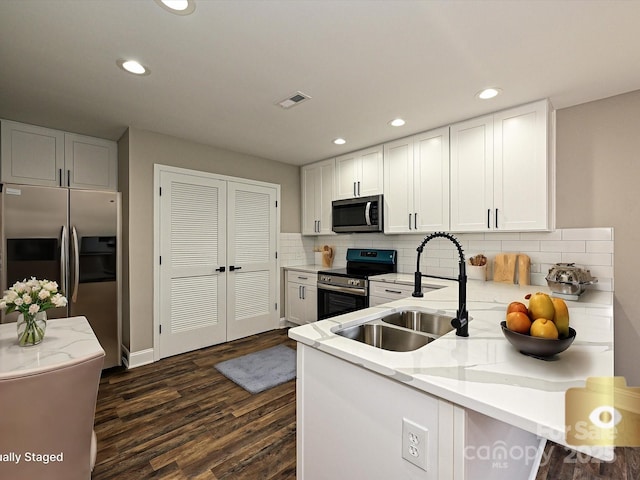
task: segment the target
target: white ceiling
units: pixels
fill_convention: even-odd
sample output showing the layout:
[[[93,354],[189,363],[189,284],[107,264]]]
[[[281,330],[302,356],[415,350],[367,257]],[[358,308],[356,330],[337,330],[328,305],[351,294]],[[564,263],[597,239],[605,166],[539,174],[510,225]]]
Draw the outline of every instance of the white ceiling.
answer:
[[[0,0],[0,117],[117,140],[128,125],[292,164],[308,163],[500,109],[547,97],[559,108],[640,89],[640,1],[480,1],[363,1],[242,1],[196,0],[196,11],[188,16],[172,15],[150,0]],[[117,68],[116,59],[134,57],[151,69],[150,76],[136,77]],[[274,104],[298,90],[313,98],[287,111]],[[490,101],[478,101],[473,95],[486,86],[500,86],[504,94]],[[394,129],[386,123],[398,115],[408,120],[406,126]],[[343,135],[349,143],[338,148],[330,140]]]

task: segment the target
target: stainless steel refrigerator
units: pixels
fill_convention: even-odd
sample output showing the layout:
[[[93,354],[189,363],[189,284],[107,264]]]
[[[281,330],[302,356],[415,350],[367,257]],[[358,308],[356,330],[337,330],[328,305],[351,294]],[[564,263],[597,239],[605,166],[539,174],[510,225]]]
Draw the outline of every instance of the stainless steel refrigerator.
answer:
[[[0,207],[0,226],[2,241],[0,249],[1,287],[3,291],[16,282],[33,277],[57,281],[68,302],[67,307],[47,310],[47,318],[82,316],[87,318],[106,354],[104,369],[121,364],[120,290],[119,281],[121,266],[119,247],[120,243],[120,194],[115,192],[95,191],[7,184],[1,184]],[[0,323],[15,321],[18,313],[7,315],[3,311]]]

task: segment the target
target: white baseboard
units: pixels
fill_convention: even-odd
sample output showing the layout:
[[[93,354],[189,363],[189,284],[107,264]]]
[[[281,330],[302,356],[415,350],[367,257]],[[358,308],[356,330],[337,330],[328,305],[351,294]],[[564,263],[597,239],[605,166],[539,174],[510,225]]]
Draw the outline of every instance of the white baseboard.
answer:
[[[154,356],[153,349],[148,349],[131,353],[123,344],[122,349],[123,356],[122,357],[123,365],[128,369],[137,367],[152,363],[154,362]]]

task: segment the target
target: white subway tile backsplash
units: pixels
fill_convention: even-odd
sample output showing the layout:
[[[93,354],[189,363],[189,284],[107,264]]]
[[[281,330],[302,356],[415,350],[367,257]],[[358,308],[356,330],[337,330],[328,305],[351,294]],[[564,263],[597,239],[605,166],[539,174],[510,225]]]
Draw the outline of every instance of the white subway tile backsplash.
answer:
[[[540,241],[532,240],[516,240],[512,241],[502,241],[502,251],[509,252],[536,252],[540,250]]]
[[[575,240],[573,241],[540,241],[540,250],[550,252],[586,252],[586,241]]]
[[[586,252],[591,253],[613,253],[613,241],[586,241]]]
[[[614,248],[612,228],[559,229],[553,232],[452,234],[461,242],[466,258],[481,253],[489,257],[490,263],[498,252],[516,252],[528,254],[531,259],[531,284],[536,285],[546,285],[545,277],[552,266],[559,262],[572,262],[579,266],[589,269],[598,280],[597,289],[611,291],[613,287],[613,254]],[[298,233],[280,234],[281,266],[314,264],[313,246],[331,245],[335,247],[334,267],[346,266],[346,248],[370,248],[393,249],[398,250],[398,271],[402,273],[414,273],[416,264],[416,249],[426,235],[395,235],[373,234],[333,235],[313,237],[304,237]],[[445,276],[457,276],[457,253],[449,240],[437,238],[430,242],[421,256],[421,267],[424,273]]]
[[[613,228],[576,228],[574,229],[566,229],[562,230],[562,236],[563,240],[604,240],[609,241],[613,240]]]
[[[598,265],[609,266],[613,265],[613,254],[591,253],[568,253],[562,252],[562,262],[575,263],[581,266],[594,266]]]

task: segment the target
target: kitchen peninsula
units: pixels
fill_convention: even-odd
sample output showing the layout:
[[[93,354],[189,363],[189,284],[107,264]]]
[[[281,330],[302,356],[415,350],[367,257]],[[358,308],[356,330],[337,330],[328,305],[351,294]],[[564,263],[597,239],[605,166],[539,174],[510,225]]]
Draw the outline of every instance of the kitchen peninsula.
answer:
[[[364,323],[396,311],[410,308],[454,316],[457,305],[457,282],[428,279],[428,284],[443,287],[426,292],[423,298],[411,297],[291,329],[288,334],[298,342],[298,478],[306,480],[319,478],[504,479],[535,478],[547,439],[565,445],[564,398],[567,388],[584,387],[587,377],[613,376],[613,293],[590,289],[577,301],[567,302],[576,339],[568,350],[546,361],[521,354],[503,336],[500,325],[510,301],[523,301],[525,294],[549,290],[539,286],[518,286],[476,281],[468,282],[469,338],[457,337],[453,331],[414,351],[398,352],[384,350],[335,334],[337,330]],[[423,435],[417,449],[412,449],[414,463],[424,462],[423,469],[407,461],[406,428],[415,428]],[[412,276],[403,273],[375,276],[375,281],[411,284]],[[569,446],[604,460],[612,459],[612,450]]]

